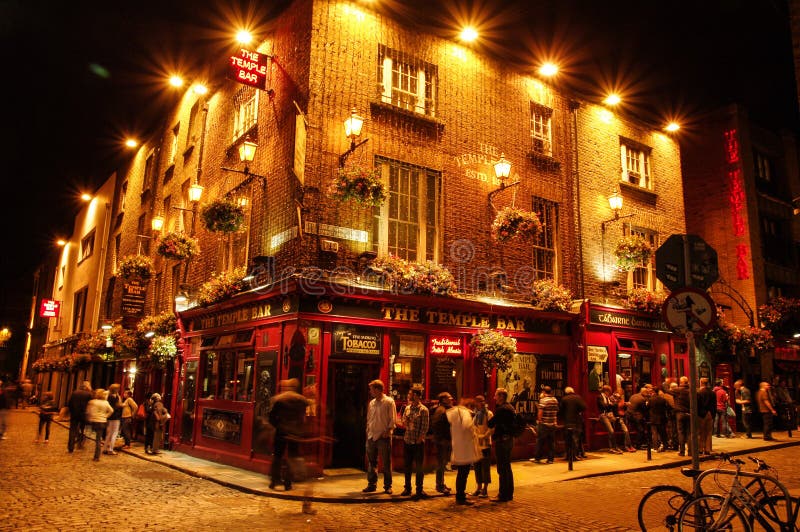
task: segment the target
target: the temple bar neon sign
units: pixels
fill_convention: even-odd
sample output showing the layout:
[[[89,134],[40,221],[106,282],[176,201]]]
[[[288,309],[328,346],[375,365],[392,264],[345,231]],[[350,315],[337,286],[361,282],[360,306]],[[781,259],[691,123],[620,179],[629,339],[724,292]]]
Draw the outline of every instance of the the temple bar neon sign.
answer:
[[[229,57],[229,77],[240,83],[254,87],[262,90],[266,90],[266,84],[268,69],[268,62],[271,56],[242,48],[235,54]]]
[[[58,318],[60,314],[61,301],[45,299],[42,299],[40,307],[40,317],[47,318]]]

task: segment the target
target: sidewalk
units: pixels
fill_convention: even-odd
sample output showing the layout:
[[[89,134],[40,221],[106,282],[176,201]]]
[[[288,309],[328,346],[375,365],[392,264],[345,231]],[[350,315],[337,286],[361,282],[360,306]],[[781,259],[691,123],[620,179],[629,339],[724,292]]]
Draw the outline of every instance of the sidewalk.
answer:
[[[319,502],[348,503],[403,502],[412,499],[398,495],[403,490],[404,478],[402,473],[394,473],[393,495],[387,495],[379,491],[369,494],[360,492],[366,485],[366,472],[339,474],[336,470],[325,471],[323,476],[302,482],[295,482],[292,491],[284,491],[282,487],[272,490],[268,489],[269,477],[261,474],[193,457],[179,452],[163,451],[158,455],[145,455],[142,443],[135,442],[132,447],[121,452],[156,463],[248,493],[291,500],[307,500]],[[648,462],[646,450],[617,455],[599,451],[587,452],[588,459],[573,463],[573,471],[569,471],[567,462],[561,458],[549,465],[524,461],[512,462],[512,468],[516,488],[628,472],[677,467],[691,465],[691,457],[679,457],[676,451],[652,452],[652,459]],[[785,432],[780,432],[776,441],[765,441],[758,436],[752,439],[738,438],[713,438],[714,452],[724,452],[736,455],[756,454],[763,450],[800,445],[800,435],[789,439]],[[434,473],[425,475],[424,489],[431,496],[442,496],[434,491],[435,482]],[[455,472],[447,472],[446,483],[453,489],[455,482]],[[467,489],[474,488],[474,479],[471,473]],[[492,476],[496,486],[496,473],[493,466]]]

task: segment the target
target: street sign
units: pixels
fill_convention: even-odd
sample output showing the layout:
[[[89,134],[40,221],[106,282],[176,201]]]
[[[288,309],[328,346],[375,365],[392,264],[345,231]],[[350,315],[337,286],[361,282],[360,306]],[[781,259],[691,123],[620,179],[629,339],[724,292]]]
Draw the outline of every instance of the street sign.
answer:
[[[668,289],[672,291],[685,287],[693,287],[703,290],[707,289],[719,278],[717,252],[699,236],[674,234],[669,237],[656,251],[656,276]]]
[[[663,305],[662,312],[664,320],[671,329],[678,333],[683,334],[690,332],[697,334],[703,334],[713,327],[716,320],[716,307],[709,294],[700,290],[692,288],[683,288],[672,292]]]

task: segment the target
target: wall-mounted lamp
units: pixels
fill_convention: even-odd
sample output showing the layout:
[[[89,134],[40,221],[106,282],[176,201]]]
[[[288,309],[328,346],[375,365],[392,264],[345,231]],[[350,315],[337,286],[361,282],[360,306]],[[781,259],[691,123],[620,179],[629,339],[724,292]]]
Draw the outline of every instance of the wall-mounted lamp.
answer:
[[[609,206],[614,213],[614,217],[608,220],[601,222],[601,231],[605,233],[607,224],[618,221],[618,220],[628,218],[635,216],[634,212],[626,215],[620,215],[623,205],[623,197],[618,191],[614,191],[614,193],[608,198]]]
[[[202,196],[204,189],[205,188],[197,183],[193,183],[188,190],[188,199],[191,204],[191,208],[187,208],[176,206],[170,206],[173,209],[192,213],[191,226],[191,235],[194,235],[195,231],[197,206]],[[153,223],[155,223],[156,218],[161,218],[161,227],[163,227],[163,217],[158,216],[153,218]]]
[[[520,181],[518,180],[511,183],[507,183],[510,173],[512,163],[505,158],[504,153],[501,153],[501,156],[499,160],[493,164],[496,179],[500,182],[500,186],[495,190],[490,192],[488,196],[490,206],[495,210],[497,210],[493,203],[493,196],[506,189],[519,185]]]
[[[364,120],[365,119],[358,115],[355,107],[352,107],[350,116],[345,120],[344,125],[346,138],[350,139],[351,143],[349,149],[344,153],[339,156],[339,167],[343,168],[348,157],[360,146],[367,142],[370,139],[365,139],[359,143],[357,140],[361,134]]]
[[[202,196],[203,191],[204,187],[194,182],[189,188],[188,193],[188,197],[190,202],[195,203],[199,202]]]
[[[164,217],[160,215],[156,215],[151,218],[151,227],[152,231],[156,232],[160,232],[163,228],[165,221]]]
[[[222,171],[237,173],[245,175],[247,179],[242,184],[238,185],[241,186],[246,182],[253,178],[257,178],[261,180],[264,187],[266,187],[266,177],[254,173],[250,171],[249,164],[253,162],[258,146],[257,142],[251,139],[251,138],[248,134],[238,147],[240,161],[244,163],[244,169],[242,170],[225,167],[221,167]]]

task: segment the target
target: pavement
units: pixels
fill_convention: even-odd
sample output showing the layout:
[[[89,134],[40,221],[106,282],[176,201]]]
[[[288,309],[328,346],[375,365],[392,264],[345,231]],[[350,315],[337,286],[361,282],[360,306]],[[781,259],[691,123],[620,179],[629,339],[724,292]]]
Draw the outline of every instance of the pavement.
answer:
[[[281,486],[275,489],[269,489],[269,476],[243,469],[195,457],[181,452],[164,450],[157,455],[145,454],[142,442],[135,441],[130,448],[117,451],[134,457],[250,494],[287,500],[334,503],[386,503],[411,501],[412,497],[399,495],[403,489],[404,479],[402,473],[394,472],[393,495],[386,494],[381,490],[366,494],[361,491],[366,485],[366,473],[358,470],[324,470],[322,476],[294,482],[293,490],[287,491]],[[520,489],[555,482],[562,482],[616,474],[691,466],[691,456],[680,457],[676,451],[651,452],[649,458],[646,450],[616,454],[599,450],[587,452],[587,459],[574,462],[571,471],[565,459],[557,458],[553,464],[537,463],[527,460],[512,462],[515,488]],[[713,438],[713,453],[723,452],[733,455],[749,455],[772,449],[800,446],[800,433],[794,431],[792,439],[784,432],[776,433],[778,440],[764,441],[758,432],[751,440],[740,435],[733,438]],[[434,491],[435,478],[432,472],[425,475],[424,485],[426,493],[432,498],[446,497]],[[454,489],[455,471],[447,471],[444,482]],[[68,424],[55,420],[52,430],[68,430]],[[473,490],[474,482],[471,473],[467,491]],[[702,457],[700,462],[715,459],[712,457]],[[34,408],[29,408],[28,413],[35,415]]]

